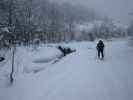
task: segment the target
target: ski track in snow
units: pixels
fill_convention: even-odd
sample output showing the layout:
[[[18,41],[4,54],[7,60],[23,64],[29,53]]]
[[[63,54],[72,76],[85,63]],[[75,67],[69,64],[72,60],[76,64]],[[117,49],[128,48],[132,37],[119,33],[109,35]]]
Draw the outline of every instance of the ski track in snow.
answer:
[[[36,73],[23,73],[23,71],[18,71],[20,72],[16,74],[15,79],[15,83],[10,87],[0,87],[0,100],[133,100],[133,77],[132,79],[133,71],[133,64],[132,60],[133,58],[132,47],[128,46],[126,40],[119,40],[121,41],[109,42],[105,42],[106,47],[105,50],[105,59],[106,60],[102,61],[98,59],[97,60],[95,48],[96,43],[92,43],[84,42],[82,43],[62,44],[63,45],[71,47],[76,48],[77,51],[63,58],[58,62],[55,64],[42,64],[37,63],[38,66],[42,66],[40,68],[44,67],[45,69],[35,74]],[[23,69],[22,65],[19,70]],[[32,66],[32,64],[28,64],[28,66]]]

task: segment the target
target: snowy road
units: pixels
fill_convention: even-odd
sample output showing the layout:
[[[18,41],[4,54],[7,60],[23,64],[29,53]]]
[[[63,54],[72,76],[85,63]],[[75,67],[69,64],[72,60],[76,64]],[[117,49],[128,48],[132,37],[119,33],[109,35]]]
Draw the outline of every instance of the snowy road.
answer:
[[[121,40],[121,41],[110,42],[106,42],[106,46],[105,59],[104,61],[101,61],[96,58],[95,43],[78,43],[68,44],[68,46],[73,47],[77,49],[77,52],[69,55],[64,58],[59,62],[55,64],[50,64],[48,65],[49,67],[35,74],[33,73],[29,74],[19,75],[16,77],[16,81],[12,87],[6,87],[0,88],[0,100],[133,100],[133,77],[132,79],[133,73],[133,54],[132,52],[133,48],[127,45],[127,42]]]

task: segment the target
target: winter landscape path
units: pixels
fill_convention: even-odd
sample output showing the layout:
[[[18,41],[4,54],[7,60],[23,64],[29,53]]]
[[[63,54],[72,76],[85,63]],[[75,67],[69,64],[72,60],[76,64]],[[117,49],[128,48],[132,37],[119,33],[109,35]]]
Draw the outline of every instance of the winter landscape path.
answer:
[[[95,47],[96,43],[87,43],[89,42],[77,43],[67,44],[67,46],[75,48],[77,51],[65,57],[58,62],[54,64],[52,64],[46,65],[50,67],[48,67],[41,71],[37,73],[22,74],[17,76],[16,77],[15,83],[10,87],[0,87],[0,100],[133,100],[133,59],[133,48],[130,46],[128,44],[125,40],[116,40],[118,41],[110,42],[105,42],[106,47],[105,50],[105,60],[102,61],[97,59]]]

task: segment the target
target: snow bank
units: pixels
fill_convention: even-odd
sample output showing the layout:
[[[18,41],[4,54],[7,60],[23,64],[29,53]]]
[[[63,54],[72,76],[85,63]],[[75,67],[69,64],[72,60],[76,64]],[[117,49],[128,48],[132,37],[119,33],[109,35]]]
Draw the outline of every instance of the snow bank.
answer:
[[[47,63],[57,58],[62,55],[61,52],[56,48],[46,47],[42,49],[40,47],[40,49],[36,54],[32,56],[33,58],[33,62],[36,63]]]
[[[62,55],[61,53],[57,48],[53,47],[41,46],[42,47],[38,47],[36,50],[32,51],[30,48],[26,48],[28,49],[21,47],[22,48],[18,48],[17,57],[19,57],[19,61],[23,62],[22,63],[22,67],[24,71],[24,72],[29,73],[34,72],[38,72],[46,68],[46,66],[47,66],[53,62],[53,60],[55,60]],[[20,54],[24,54],[22,55],[20,57]]]

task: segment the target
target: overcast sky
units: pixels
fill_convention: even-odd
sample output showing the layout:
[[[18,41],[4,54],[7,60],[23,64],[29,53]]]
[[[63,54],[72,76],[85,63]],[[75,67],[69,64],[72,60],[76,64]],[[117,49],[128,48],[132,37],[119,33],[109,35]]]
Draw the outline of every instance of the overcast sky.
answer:
[[[78,3],[86,6],[90,8],[93,8],[98,12],[104,15],[106,15],[116,20],[116,21],[120,21],[121,23],[125,24],[129,23],[130,18],[131,20],[131,15],[130,17],[129,13],[133,12],[133,0],[59,0],[61,1],[65,1],[74,3]],[[58,0],[57,0],[58,2],[60,1]]]

